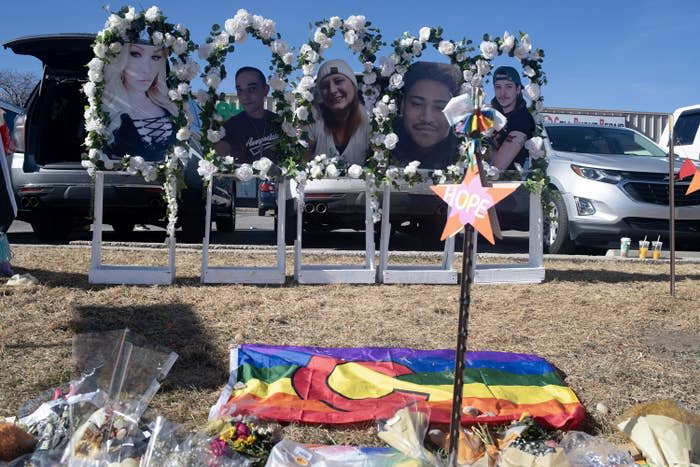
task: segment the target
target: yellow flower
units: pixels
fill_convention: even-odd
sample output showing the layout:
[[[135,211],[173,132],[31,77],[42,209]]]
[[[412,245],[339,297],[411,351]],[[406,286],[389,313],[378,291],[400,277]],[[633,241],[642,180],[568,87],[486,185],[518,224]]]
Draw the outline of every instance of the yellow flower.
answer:
[[[255,436],[251,434],[244,441],[247,446],[251,446],[255,443],[256,439],[256,437]]]
[[[225,441],[229,441],[235,436],[236,432],[236,431],[235,427],[231,426],[228,428],[220,434],[220,438]]]

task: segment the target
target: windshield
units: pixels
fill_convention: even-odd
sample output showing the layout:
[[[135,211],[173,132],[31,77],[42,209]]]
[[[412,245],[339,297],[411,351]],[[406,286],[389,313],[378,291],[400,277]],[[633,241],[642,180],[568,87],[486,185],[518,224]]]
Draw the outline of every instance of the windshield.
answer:
[[[665,152],[650,140],[640,134],[626,129],[592,126],[547,126],[546,130],[554,150],[570,152],[612,155],[626,155],[660,157],[666,157]]]

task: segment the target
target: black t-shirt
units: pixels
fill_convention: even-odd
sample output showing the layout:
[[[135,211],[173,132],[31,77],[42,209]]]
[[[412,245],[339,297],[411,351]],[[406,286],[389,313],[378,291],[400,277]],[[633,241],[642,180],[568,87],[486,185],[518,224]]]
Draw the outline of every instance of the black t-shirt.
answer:
[[[451,130],[448,134],[447,137],[435,145],[426,153],[421,153],[409,133],[406,129],[402,118],[397,118],[394,123],[394,131],[397,135],[399,140],[395,149],[391,152],[393,157],[401,164],[406,165],[412,161],[417,160],[421,162],[419,169],[444,169],[450,165],[454,164],[458,158],[457,149],[457,138]]]
[[[533,136],[535,128],[535,123],[533,118],[526,108],[521,107],[517,107],[512,112],[504,114],[507,119],[507,123],[505,127],[493,135],[492,140],[494,148],[498,149],[503,143],[508,135],[512,131],[518,131],[526,134],[526,139],[530,139]],[[523,147],[516,156],[507,169],[515,169],[514,164],[517,163],[523,166],[529,155],[527,150]]]
[[[231,145],[231,155],[235,157],[237,163],[250,163],[264,156],[276,163],[278,159],[275,150],[275,142],[280,138],[280,129],[274,120],[276,114],[266,110],[262,119],[250,118],[246,112],[242,112],[225,122],[224,127],[226,134],[223,139]]]

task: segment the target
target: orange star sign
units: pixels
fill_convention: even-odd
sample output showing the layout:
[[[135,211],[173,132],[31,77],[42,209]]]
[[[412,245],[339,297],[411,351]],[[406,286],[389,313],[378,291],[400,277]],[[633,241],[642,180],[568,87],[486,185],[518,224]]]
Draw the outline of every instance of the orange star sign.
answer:
[[[697,170],[694,175],[688,188],[686,192],[686,196],[696,191],[700,190],[700,170]]]
[[[456,235],[466,224],[470,224],[493,245],[495,242],[490,221],[488,210],[518,188],[521,183],[515,182],[499,183],[499,187],[484,187],[478,174],[478,170],[474,164],[469,166],[463,181],[459,184],[430,186],[430,188],[449,205],[448,218],[440,240]]]

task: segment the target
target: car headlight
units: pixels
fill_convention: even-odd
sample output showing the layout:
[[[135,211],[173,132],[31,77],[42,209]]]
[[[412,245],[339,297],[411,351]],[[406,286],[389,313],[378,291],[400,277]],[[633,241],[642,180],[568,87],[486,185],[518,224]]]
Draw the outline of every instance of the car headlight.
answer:
[[[622,179],[621,173],[617,171],[588,167],[580,166],[572,164],[571,169],[578,175],[584,178],[591,180],[599,181],[607,183],[615,184],[621,181]]]

